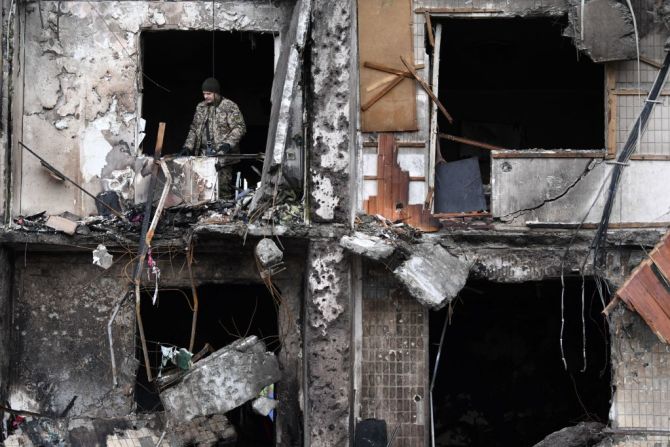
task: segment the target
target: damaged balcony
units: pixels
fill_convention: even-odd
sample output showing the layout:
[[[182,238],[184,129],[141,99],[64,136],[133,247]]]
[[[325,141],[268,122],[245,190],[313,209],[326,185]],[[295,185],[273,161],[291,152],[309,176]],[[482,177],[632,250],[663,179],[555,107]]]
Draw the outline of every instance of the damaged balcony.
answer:
[[[474,2],[450,0],[257,0],[154,2],[3,1],[0,115],[0,200],[4,225],[0,232],[0,442],[6,446],[235,446],[374,447],[531,445],[540,446],[654,447],[670,442],[668,319],[664,233],[669,221],[667,97],[667,4],[611,0]],[[247,131],[236,144],[185,147],[198,104],[209,97],[205,84],[239,107]],[[223,169],[232,173],[232,192],[221,191]],[[241,130],[237,115],[227,127]]]

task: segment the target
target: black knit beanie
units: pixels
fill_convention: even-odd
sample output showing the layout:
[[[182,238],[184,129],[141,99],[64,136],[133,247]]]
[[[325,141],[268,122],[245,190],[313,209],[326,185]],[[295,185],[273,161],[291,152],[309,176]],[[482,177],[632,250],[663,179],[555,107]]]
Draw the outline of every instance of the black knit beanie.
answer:
[[[215,78],[211,77],[205,80],[202,85],[202,91],[205,92],[210,92],[220,94],[220,87],[219,83]]]

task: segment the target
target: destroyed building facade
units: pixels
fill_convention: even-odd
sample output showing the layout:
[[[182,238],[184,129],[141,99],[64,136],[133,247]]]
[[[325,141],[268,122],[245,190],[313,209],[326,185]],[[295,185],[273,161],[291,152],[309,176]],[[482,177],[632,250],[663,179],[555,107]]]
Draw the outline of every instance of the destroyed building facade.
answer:
[[[665,233],[670,223],[670,134],[666,80],[669,3],[660,1],[570,0],[508,1],[413,0],[51,1],[3,0],[0,125],[0,399],[4,445],[215,445],[229,439],[281,446],[358,446],[368,432],[381,445],[535,445],[560,445],[570,435],[589,445],[649,447],[670,444],[670,336]],[[177,157],[205,77],[218,76],[223,93],[239,105],[249,129],[241,144],[240,187],[235,201],[217,197],[215,158]],[[244,367],[226,371],[207,366],[229,356]],[[156,374],[175,380],[158,393]]]

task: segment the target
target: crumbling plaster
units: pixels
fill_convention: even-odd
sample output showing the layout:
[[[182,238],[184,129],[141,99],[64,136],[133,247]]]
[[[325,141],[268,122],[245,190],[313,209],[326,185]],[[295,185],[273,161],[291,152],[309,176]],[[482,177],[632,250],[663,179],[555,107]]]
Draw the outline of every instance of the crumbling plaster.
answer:
[[[348,222],[350,201],[349,168],[351,145],[350,136],[352,97],[350,82],[353,59],[351,54],[353,9],[351,0],[314,0],[312,9],[311,40],[308,47],[311,75],[311,79],[307,87],[307,107],[310,151],[309,160],[309,186],[312,220],[316,222]]]
[[[21,84],[24,92],[19,109],[23,119],[16,119],[14,130],[15,140],[23,141],[55,166],[94,194],[101,191],[100,179],[133,165],[139,136],[137,132],[142,83],[152,81],[140,75],[140,33],[144,30],[179,29],[183,30],[212,29],[212,5],[216,30],[271,32],[279,34],[290,10],[289,1],[276,4],[257,1],[211,2],[61,2],[45,1],[25,4],[21,54],[23,69],[17,72],[14,82]],[[46,209],[53,214],[67,211],[86,216],[95,210],[94,202],[73,187],[53,180],[33,157],[14,146],[14,159],[18,160],[15,173],[21,179],[14,192],[14,214],[31,214]],[[160,73],[150,73],[151,79],[160,83]]]
[[[307,292],[305,304],[306,320],[305,325],[306,393],[304,428],[306,437],[304,446],[315,447],[343,446],[349,444],[351,417],[350,407],[352,382],[351,363],[352,350],[351,341],[351,327],[353,307],[351,301],[351,263],[336,240],[324,240],[310,240],[307,261]]]
[[[119,383],[119,388],[113,391],[106,330],[106,324],[115,302],[126,292],[121,262],[109,270],[103,271],[92,265],[89,257],[60,255],[39,255],[31,252],[16,254],[15,298],[12,333],[12,377],[9,397],[10,407],[41,413],[53,417],[60,416],[76,396],[74,404],[69,412],[70,416],[113,417],[130,413],[132,406],[136,364],[135,357],[134,334],[135,323],[133,306],[123,306],[116,320],[114,334]]]

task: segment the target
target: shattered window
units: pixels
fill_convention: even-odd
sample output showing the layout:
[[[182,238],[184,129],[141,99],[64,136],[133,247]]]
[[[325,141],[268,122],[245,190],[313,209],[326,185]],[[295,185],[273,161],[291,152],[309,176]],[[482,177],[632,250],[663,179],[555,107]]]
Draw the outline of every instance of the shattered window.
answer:
[[[601,149],[605,148],[604,107],[604,67],[579,54],[570,38],[562,36],[568,19],[553,18],[523,19],[449,19],[441,22],[443,27],[440,59],[439,97],[455,120],[450,125],[443,116],[439,116],[439,132],[469,139],[507,149]],[[459,142],[441,139],[441,152],[444,159],[450,161],[473,157],[478,157],[484,184],[489,182],[489,161],[490,151]]]

